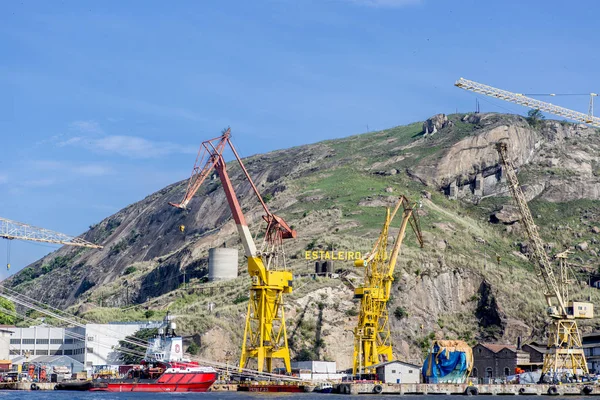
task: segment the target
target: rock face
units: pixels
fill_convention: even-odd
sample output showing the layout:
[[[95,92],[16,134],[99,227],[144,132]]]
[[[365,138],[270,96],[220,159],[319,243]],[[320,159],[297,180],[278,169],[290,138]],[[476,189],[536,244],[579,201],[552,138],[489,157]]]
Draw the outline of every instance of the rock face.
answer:
[[[423,124],[423,131],[425,135],[433,134],[446,127],[449,123],[448,117],[444,114],[437,114],[427,119]]]
[[[600,199],[600,170],[594,167],[600,163],[600,140],[595,130],[589,126],[562,123],[555,121],[544,121],[539,129],[533,129],[523,117],[497,114],[479,114],[462,117],[463,131],[472,124],[474,134],[461,138],[457,127],[448,122],[443,129],[443,135],[434,136],[430,146],[437,145],[444,148],[434,156],[426,157],[418,161],[417,165],[411,168],[411,174],[420,181],[432,186],[450,191],[450,196],[458,198],[472,196],[477,190],[481,190],[479,196],[501,192],[503,185],[503,178],[495,145],[499,141],[508,141],[508,149],[516,168],[526,167],[535,170],[539,178],[525,189],[528,201],[540,195],[545,199],[552,201],[564,201],[568,199]],[[424,130],[438,129],[445,121],[441,116],[435,116],[424,123]],[[563,151],[568,146],[570,151]]]
[[[521,220],[521,216],[517,207],[510,205],[503,205],[501,209],[490,216],[490,222],[495,223],[512,224],[516,222]]]

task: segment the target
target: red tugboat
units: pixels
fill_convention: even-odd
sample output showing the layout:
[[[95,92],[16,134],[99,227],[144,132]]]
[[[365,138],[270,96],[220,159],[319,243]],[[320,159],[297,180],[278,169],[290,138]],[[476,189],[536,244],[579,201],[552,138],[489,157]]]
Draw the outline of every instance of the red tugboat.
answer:
[[[164,327],[159,328],[159,335],[155,338],[151,339],[141,366],[128,371],[126,379],[113,379],[94,382],[90,391],[131,392],[206,392],[217,378],[217,372],[213,368],[199,366],[197,362],[192,362],[183,358],[182,338],[175,335],[175,323],[171,321],[171,317],[167,314]]]

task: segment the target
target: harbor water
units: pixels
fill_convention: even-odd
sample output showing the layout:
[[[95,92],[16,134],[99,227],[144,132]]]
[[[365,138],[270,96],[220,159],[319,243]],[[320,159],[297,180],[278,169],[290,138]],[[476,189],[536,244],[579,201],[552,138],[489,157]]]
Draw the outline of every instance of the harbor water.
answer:
[[[325,400],[354,400],[383,399],[398,398],[398,396],[388,395],[352,395],[305,393],[242,393],[238,392],[232,393],[213,392],[199,393],[123,393],[89,392],[45,391],[10,391],[0,391],[0,400],[18,399],[29,400],[129,400],[158,399],[193,400],[197,399],[210,400],[233,400],[254,399],[289,400],[293,398],[301,400],[317,398]],[[440,395],[408,395],[404,397],[422,400],[456,400],[458,396]],[[540,396],[525,396],[519,395],[519,400],[530,400],[544,398]],[[583,399],[585,396],[567,396],[571,400]],[[564,396],[551,396],[555,400],[568,398]],[[491,398],[492,396],[476,396],[478,397]],[[506,396],[493,396],[495,398]]]

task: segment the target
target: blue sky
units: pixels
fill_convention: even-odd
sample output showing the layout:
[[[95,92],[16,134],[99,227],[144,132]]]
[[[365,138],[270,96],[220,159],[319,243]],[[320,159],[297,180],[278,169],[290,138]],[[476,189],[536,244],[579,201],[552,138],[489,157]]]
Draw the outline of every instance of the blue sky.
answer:
[[[157,1],[28,1],[0,2],[0,216],[76,235],[109,215],[159,189],[189,175],[199,143],[231,125],[234,140],[243,156],[359,133],[409,123],[440,112],[472,111],[476,97],[452,86],[460,76],[508,90],[526,93],[585,93],[600,91],[596,70],[599,63],[597,19],[600,3],[593,1],[356,0]],[[16,242],[12,243],[12,273],[53,249],[45,245]],[[481,98],[482,111],[526,111],[518,106]],[[556,103],[586,112],[587,97],[568,97]],[[0,242],[0,266],[6,263],[6,242]]]

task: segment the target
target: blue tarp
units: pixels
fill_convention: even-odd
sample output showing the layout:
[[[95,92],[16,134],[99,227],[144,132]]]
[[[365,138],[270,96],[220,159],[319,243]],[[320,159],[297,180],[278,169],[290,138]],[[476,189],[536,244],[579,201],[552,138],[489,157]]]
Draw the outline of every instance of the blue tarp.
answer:
[[[457,381],[464,381],[470,368],[467,354],[462,351],[450,351],[442,347],[435,343],[431,351],[425,361],[422,370],[423,378],[426,383],[442,383],[447,382],[460,383]]]

